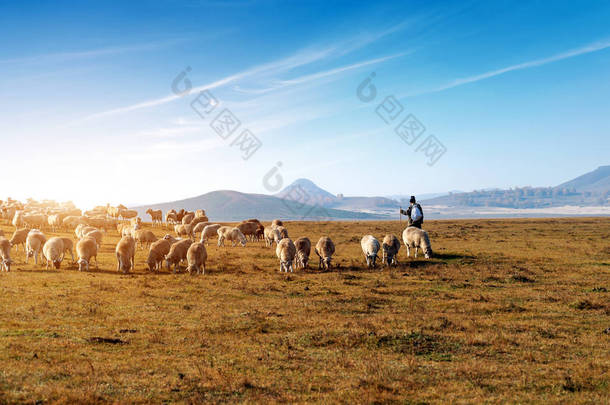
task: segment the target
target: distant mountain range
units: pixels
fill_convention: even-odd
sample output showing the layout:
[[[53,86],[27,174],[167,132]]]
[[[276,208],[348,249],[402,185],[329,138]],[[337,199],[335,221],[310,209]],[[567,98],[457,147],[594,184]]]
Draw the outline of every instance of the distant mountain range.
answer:
[[[348,197],[341,194],[333,194],[319,187],[309,179],[298,179],[275,195],[253,194],[227,190],[214,191],[192,198],[176,201],[135,207],[143,218],[148,218],[145,212],[148,208],[161,209],[165,212],[170,209],[185,209],[191,211],[201,208],[205,209],[209,218],[215,221],[237,221],[249,218],[256,218],[267,221],[276,218],[288,220],[367,220],[396,218],[399,206],[407,206],[409,195],[397,195],[390,197]],[[610,207],[610,166],[602,166],[595,170],[554,187],[525,187],[506,190],[496,189],[488,189],[470,192],[451,192],[417,196],[429,217],[459,217],[465,211],[461,208],[471,208],[467,215],[471,217],[484,216],[495,216],[494,212],[479,214],[476,210],[483,207],[488,211],[492,209],[541,209],[566,206]],[[427,210],[426,206],[435,208]]]

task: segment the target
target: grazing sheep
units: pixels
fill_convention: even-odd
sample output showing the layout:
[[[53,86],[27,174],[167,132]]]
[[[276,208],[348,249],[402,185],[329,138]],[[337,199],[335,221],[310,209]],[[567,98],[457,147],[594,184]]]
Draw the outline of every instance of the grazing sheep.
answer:
[[[26,254],[25,263],[28,263],[28,258],[34,257],[36,266],[38,264],[38,258],[42,250],[43,245],[46,243],[47,239],[41,231],[37,229],[32,229],[28,234],[26,241]]]
[[[98,251],[98,246],[95,239],[86,237],[79,240],[76,246],[76,250],[78,258],[79,271],[89,271],[89,265],[92,259],[95,258],[96,264],[96,270],[98,267],[97,255]]]
[[[255,232],[255,240],[259,241],[264,239],[264,234],[265,228],[261,223],[257,224],[257,228]]]
[[[175,225],[174,229],[176,233],[178,236],[193,237],[192,229],[193,229],[191,225],[189,224],[177,224],[179,225]]]
[[[51,228],[54,233],[58,228],[61,228],[63,223],[62,224],[61,216],[58,214],[52,214],[54,215],[49,215],[47,219],[48,220],[48,224]]]
[[[102,243],[103,235],[101,231],[97,229],[92,229],[94,230],[85,231],[87,232],[83,233],[83,237],[90,237],[96,240],[97,245],[98,243],[98,248],[100,247]]]
[[[256,231],[258,228],[258,224],[254,222],[241,222],[236,226],[246,237],[250,236],[250,239],[253,240],[256,235]]]
[[[107,229],[114,227],[113,223],[108,219],[104,217],[98,217],[85,217],[85,221],[87,225],[93,227],[107,231]]]
[[[297,239],[294,243],[296,250],[296,260],[297,268],[308,268],[309,257],[311,250],[311,241],[306,237],[302,237]]]
[[[95,230],[97,230],[97,228],[86,225],[81,224],[76,227],[76,228],[74,232],[77,238],[78,239],[79,239],[83,238],[86,234]]]
[[[370,235],[365,235],[361,240],[361,247],[367,263],[367,267],[371,268],[375,268],[377,256],[380,248],[380,244],[378,240],[374,236]]]
[[[63,220],[62,222],[64,227],[67,228],[75,228],[79,225],[85,225],[87,224],[86,219],[85,217],[79,216],[66,216]]]
[[[205,245],[202,243],[193,243],[189,248],[187,252],[187,257],[188,265],[187,270],[191,275],[200,273],[205,275],[205,263],[207,259],[207,251]]]
[[[21,228],[23,229],[17,229],[13,234],[10,240],[11,247],[12,246],[17,246],[18,249],[19,245],[21,245],[25,253],[25,245],[29,231],[29,229],[25,228]]]
[[[278,243],[281,239],[281,237],[279,231],[275,228],[269,227],[264,229],[264,231],[265,245],[268,247],[272,247],[273,243]]]
[[[174,266],[173,270],[174,274],[181,261],[186,260],[188,250],[193,242],[189,239],[183,239],[185,240],[180,240],[171,245],[169,253],[165,257],[167,263],[167,267],[168,271],[171,270],[171,266]]]
[[[24,215],[23,211],[19,210],[17,211],[16,211],[12,220],[12,225],[17,229],[24,226],[23,215],[24,217]]]
[[[138,216],[138,212],[135,210],[122,209],[119,214],[120,217],[124,220],[130,219],[134,218]]]
[[[335,251],[335,246],[331,239],[326,236],[322,236],[316,244],[315,251],[319,258],[319,269],[324,268],[324,270],[329,270],[331,265],[332,256]]]
[[[161,270],[163,262],[165,256],[169,253],[172,242],[166,239],[161,239],[154,242],[150,245],[149,254],[147,259],[147,263],[150,271],[157,271]]]
[[[123,273],[129,272],[135,265],[135,239],[130,236],[123,236],[116,246],[115,251],[116,256],[117,260],[117,271],[123,271]]]
[[[419,228],[410,226],[406,228],[403,232],[403,240],[405,245],[407,249],[407,256],[410,257],[410,247],[415,249],[414,255],[417,259],[417,249],[420,248],[424,252],[425,258],[430,258],[432,255],[432,251],[430,241],[427,232]]]
[[[238,228],[234,227],[226,226],[222,226],[217,230],[218,238],[219,236],[218,242],[218,246],[224,246],[224,241],[227,240],[232,242],[233,248],[239,242],[242,246],[246,247],[246,239],[244,235]]]
[[[117,207],[116,207],[111,206],[107,207],[107,213],[111,218],[118,219],[120,214],[121,208]]]
[[[194,238],[196,238],[198,233],[201,233],[208,224],[209,226],[209,222],[198,222],[192,229],[192,233]],[[193,223],[189,224],[192,225],[193,225]],[[196,217],[195,220],[197,219]]]
[[[52,237],[44,244],[43,249],[43,255],[46,261],[46,269],[49,269],[50,262],[56,269],[60,269],[61,263],[64,258],[64,246],[62,238],[58,237]]]
[[[280,237],[281,239],[289,237],[288,232],[286,228],[282,226],[278,226],[274,228],[277,229],[280,235]]]
[[[218,235],[217,234],[218,229],[222,226],[219,224],[210,224],[206,226],[205,226],[202,232],[200,242],[205,243],[203,242],[207,243],[207,239]]]
[[[293,262],[295,258],[296,254],[296,248],[294,244],[290,238],[284,238],[277,243],[276,250],[276,255],[280,261],[280,272],[284,271],[287,272],[290,268],[290,272],[293,272]]]
[[[12,262],[10,255],[11,243],[5,237],[0,237],[0,270],[6,271],[10,271],[10,267]]]
[[[171,224],[176,224],[178,221],[177,217],[177,213],[173,210],[167,212],[165,217],[166,223]]]
[[[271,227],[283,226],[283,222],[282,221],[278,219],[274,219],[271,223]]]
[[[150,215],[153,226],[156,224],[161,224],[163,220],[162,210],[154,210],[150,208],[146,210],[146,213]]]
[[[205,210],[201,209],[197,209],[195,212],[195,218],[205,217],[206,215]],[[207,219],[206,220],[207,222]]]
[[[199,217],[195,216],[191,222],[190,221],[190,225],[194,228],[195,227],[200,223],[206,223],[208,222],[208,218],[205,216],[201,216]]]
[[[188,213],[184,215],[181,222],[184,225],[190,224],[195,217],[195,214],[193,213]]]
[[[46,216],[47,215],[37,214],[30,214],[26,215],[23,215],[22,219],[25,226],[28,227],[32,228],[41,229],[48,224],[48,220]]]
[[[72,240],[68,238],[62,237],[61,240],[62,238],[64,249],[64,256],[66,252],[69,252],[71,256],[72,262],[73,263],[75,262],[74,258],[74,254],[73,249],[74,245]]]
[[[182,239],[183,238],[175,238],[171,235],[170,234],[166,234],[163,238],[163,239],[168,241],[170,242],[170,246],[174,243]]]
[[[397,256],[401,246],[400,242],[396,236],[390,234],[386,234],[384,238],[382,243],[383,255],[383,262],[388,266],[397,264]]]
[[[139,243],[141,249],[143,249],[144,245],[148,246],[157,240],[157,238],[152,231],[148,230],[137,230],[134,234],[134,239],[135,239],[137,243]]]
[[[141,226],[142,222],[142,219],[138,216],[135,217],[130,219],[130,224],[135,227],[136,226]]]

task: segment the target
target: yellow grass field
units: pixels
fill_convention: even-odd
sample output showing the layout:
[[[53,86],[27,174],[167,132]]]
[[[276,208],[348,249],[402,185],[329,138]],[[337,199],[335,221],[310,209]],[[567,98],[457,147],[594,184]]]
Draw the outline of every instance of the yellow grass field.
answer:
[[[117,274],[114,250],[119,234],[107,232],[99,258],[100,269],[82,274],[66,260],[61,270],[45,270],[43,265],[24,264],[23,252],[12,250],[14,264],[11,273],[0,273],[0,403],[34,402],[139,403],[181,402],[396,403],[610,403],[610,218],[559,219],[428,221],[423,225],[429,232],[435,256],[431,260],[407,258],[403,245],[397,268],[367,270],[360,246],[361,236],[371,233],[381,240],[386,233],[402,234],[404,222],[288,222],[286,226],[293,240],[306,235],[315,243],[320,236],[329,235],[338,247],[331,272],[317,272],[317,256],[312,252],[310,270],[280,275],[274,248],[265,248],[264,243],[248,243],[247,248],[209,246],[206,275],[148,273],[145,265],[146,251],[138,251],[134,274]],[[5,223],[0,227],[10,239],[13,228]],[[168,231],[151,227],[159,237]]]

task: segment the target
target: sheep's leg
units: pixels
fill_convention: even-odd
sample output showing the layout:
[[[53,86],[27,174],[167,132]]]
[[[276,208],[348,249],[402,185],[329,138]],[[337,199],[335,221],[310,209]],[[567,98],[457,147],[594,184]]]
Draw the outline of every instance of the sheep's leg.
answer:
[[[414,248],[414,258],[417,258],[418,252],[418,248],[416,245]]]
[[[120,271],[120,266],[121,262],[119,254],[117,252],[116,256],[117,262],[117,272]]]
[[[410,248],[408,244],[406,245],[407,253],[407,257],[410,257]]]

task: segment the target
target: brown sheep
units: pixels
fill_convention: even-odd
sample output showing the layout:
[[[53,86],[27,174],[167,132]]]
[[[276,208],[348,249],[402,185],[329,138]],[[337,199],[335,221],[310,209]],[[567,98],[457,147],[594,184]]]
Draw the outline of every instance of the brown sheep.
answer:
[[[177,216],[177,212],[176,214],[175,210],[171,210],[167,212],[165,217],[166,221],[166,223],[171,224],[176,224],[178,221]]]
[[[186,260],[187,254],[189,248],[193,242],[189,239],[183,239],[185,240],[180,240],[171,245],[169,253],[165,257],[167,263],[167,267],[168,271],[170,270],[172,265],[174,266],[173,270],[174,274],[181,261]]]
[[[296,250],[296,268],[308,268],[309,257],[311,250],[311,241],[306,237],[301,237],[294,242]]]
[[[130,236],[123,236],[116,246],[115,251],[116,256],[117,260],[117,271],[123,271],[123,273],[129,272],[135,265],[135,239]]]
[[[130,219],[134,218],[138,216],[138,212],[135,210],[122,209],[119,214],[120,216],[123,220]]]
[[[208,218],[205,216],[201,216],[199,217],[195,217],[190,223],[191,226],[194,227],[198,224],[208,222]]]
[[[205,263],[207,259],[207,251],[205,245],[202,243],[193,243],[189,248],[187,252],[187,257],[188,265],[187,270],[191,275],[200,273],[205,275]]]
[[[163,220],[162,210],[154,210],[150,208],[146,210],[146,213],[150,215],[153,226],[156,224],[161,224]]]
[[[149,254],[147,259],[147,263],[151,272],[157,271],[161,270],[163,262],[165,256],[169,253],[171,245],[170,241],[166,239],[161,239],[154,242],[150,245]]]
[[[12,236],[10,240],[10,241],[11,246],[15,246],[18,248],[20,244],[21,245],[24,252],[25,252],[25,245],[29,231],[30,230],[26,228],[22,228],[15,231]]]
[[[201,209],[197,209],[195,212],[195,217],[197,218],[201,217],[205,217],[206,215],[205,210]]]
[[[397,256],[401,246],[400,242],[396,236],[390,234],[386,234],[384,238],[382,243],[383,257],[383,261],[386,266],[397,265]]]
[[[236,227],[247,237],[249,236],[252,241],[256,235],[256,231],[258,228],[258,224],[254,222],[240,222]]]

